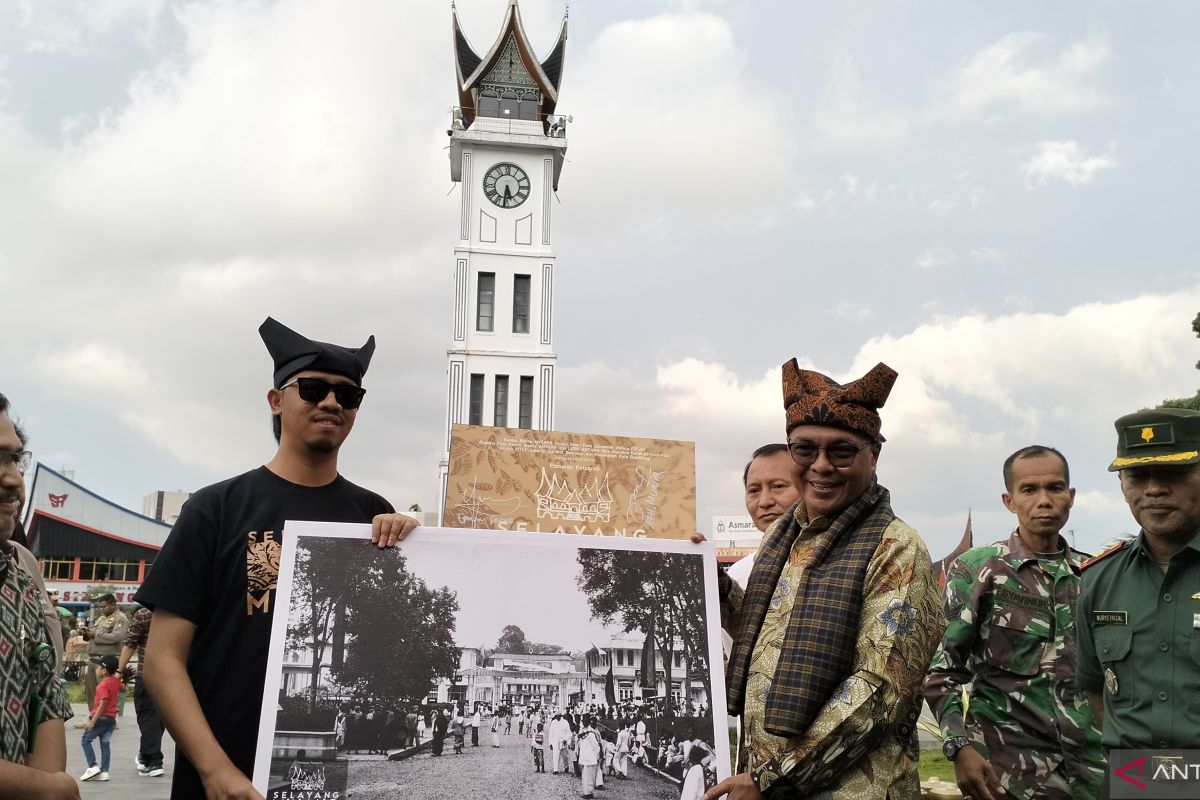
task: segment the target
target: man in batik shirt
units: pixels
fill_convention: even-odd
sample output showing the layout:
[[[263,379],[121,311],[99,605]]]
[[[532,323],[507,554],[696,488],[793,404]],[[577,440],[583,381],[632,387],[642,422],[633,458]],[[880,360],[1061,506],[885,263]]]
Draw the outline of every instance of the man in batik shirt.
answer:
[[[920,685],[944,625],[929,555],[918,534],[893,514],[888,491],[876,481],[876,465],[884,438],[877,409],[885,403],[897,373],[880,363],[864,377],[843,386],[818,373],[799,369],[794,359],[782,368],[789,451],[799,467],[800,499],[772,528],[761,546],[744,592],[722,573],[722,616],[734,639],[729,665],[729,711],[743,715],[746,771],[722,782],[705,794],[706,799],[805,798],[914,800],[920,796],[915,725],[921,704]]]
[[[1018,518],[1018,529],[1006,540],[968,550],[949,568],[944,595],[945,611],[949,623],[925,684],[925,697],[942,727],[945,756],[954,763],[958,785],[971,800],[1094,800],[1102,783],[1104,768],[1098,732],[1085,694],[1075,688],[1076,654],[1075,608],[1081,589],[1081,564],[1086,555],[1072,550],[1059,533],[1067,522],[1074,497],[1066,459],[1054,448],[1031,446],[1017,451],[1004,462],[1004,505]],[[970,699],[965,710],[962,689],[970,685]]]

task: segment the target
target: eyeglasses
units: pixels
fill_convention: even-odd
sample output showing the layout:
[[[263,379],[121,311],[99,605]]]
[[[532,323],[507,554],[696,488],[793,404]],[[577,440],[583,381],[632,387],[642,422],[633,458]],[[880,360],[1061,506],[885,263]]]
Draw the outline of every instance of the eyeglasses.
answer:
[[[29,451],[9,452],[11,451],[0,451],[0,472],[11,465],[15,465],[20,474],[24,475],[31,463],[33,454]]]
[[[796,463],[802,466],[810,466],[817,460],[820,452],[824,451],[828,460],[833,467],[844,468],[852,465],[860,451],[871,446],[872,442],[857,445],[847,442],[836,442],[827,446],[819,446],[811,442],[803,441],[789,442],[788,449],[791,456]]]
[[[303,377],[294,380],[280,387],[280,391],[285,390],[291,386],[296,385],[301,399],[312,404],[317,404],[323,401],[328,395],[332,391],[338,404],[348,410],[358,409],[367,390],[352,384],[334,384],[319,378]]]

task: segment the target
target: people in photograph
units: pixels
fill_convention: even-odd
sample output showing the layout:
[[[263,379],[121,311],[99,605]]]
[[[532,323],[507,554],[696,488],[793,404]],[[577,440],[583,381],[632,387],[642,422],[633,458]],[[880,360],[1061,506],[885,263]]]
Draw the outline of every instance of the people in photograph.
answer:
[[[1195,748],[1200,738],[1200,584],[1200,412],[1187,409],[1162,408],[1135,412],[1116,420],[1117,452],[1108,470],[1118,472],[1122,494],[1140,530],[1135,538],[1125,539],[1083,565],[1083,592],[1079,604],[1078,687],[1088,694],[1105,748],[1140,749]]]
[[[537,723],[537,727],[531,739],[531,751],[533,759],[535,773],[545,773],[545,764],[544,760],[545,748],[545,742],[544,725],[541,723]]]
[[[496,748],[501,747],[500,739],[503,722],[500,715],[493,715],[490,727],[491,735],[491,747]]]
[[[431,748],[433,756],[441,756],[443,753],[445,739],[450,723],[449,710],[444,709],[436,713],[433,719],[432,740]]]
[[[348,715],[344,706],[340,706],[336,714],[334,726],[335,732],[335,748],[340,751],[345,749],[346,745],[346,727]]]
[[[631,734],[628,721],[622,720],[619,724],[614,751],[614,771],[618,778],[622,780],[628,779],[628,770],[631,746]]]
[[[1017,519],[1017,529],[1004,540],[967,550],[952,563],[945,578],[944,609],[948,624],[925,681],[924,695],[944,735],[943,753],[954,765],[957,782],[965,795],[982,800],[1002,800],[1005,796],[1094,800],[1104,779],[1104,764],[1100,740],[1085,693],[1076,690],[1076,609],[1081,587],[1081,565],[1087,556],[1071,549],[1059,531],[1066,526],[1075,495],[1065,457],[1053,448],[1035,445],[1018,449],[1003,463],[1003,504]]]
[[[807,797],[824,791],[831,799],[919,795],[917,719],[921,702],[920,685],[945,624],[929,554],[917,533],[893,514],[887,489],[877,482],[876,468],[884,441],[878,409],[884,405],[898,374],[882,363],[863,377],[844,386],[817,372],[800,369],[795,358],[783,366],[783,392],[789,452],[799,467],[800,502],[768,528],[745,590],[722,572],[719,577],[723,623],[734,639],[726,678],[729,713],[742,716],[747,762],[744,771],[721,782],[705,795],[709,800],[729,795],[741,800],[767,795]]]
[[[576,751],[580,771],[579,776],[581,780],[581,798],[592,798],[598,783],[602,786],[603,782],[599,772],[602,749],[599,735],[593,726],[593,721],[591,715],[583,715],[581,726],[576,738]]]
[[[481,708],[477,704],[474,711],[469,720],[469,724],[471,731],[471,745],[476,748],[479,744],[479,730],[482,720]]]
[[[702,800],[705,794],[706,789],[705,768],[703,764],[704,753],[702,749],[693,747],[689,752],[684,768],[682,787],[679,800]]]
[[[135,599],[156,613],[147,651],[146,684],[178,748],[172,784],[174,800],[202,800],[208,796],[261,797],[251,784],[273,614],[276,610],[275,591],[284,520],[371,523],[371,545],[392,547],[418,525],[414,519],[397,513],[384,498],[350,482],[338,472],[338,453],[353,428],[365,391],[361,384],[375,349],[374,336],[358,349],[311,340],[268,317],[258,330],[273,362],[272,386],[265,395],[278,448],[266,465],[195,492],[187,501]],[[238,664],[238,681],[229,681],[229,664]]]
[[[118,658],[113,655],[105,655],[93,659],[96,684],[94,703],[81,740],[81,745],[88,767],[80,776],[79,781],[108,781],[111,756],[110,742],[116,723],[118,697],[123,688],[118,669]],[[98,764],[92,742],[98,739],[100,744],[100,760]]]
[[[454,717],[450,724],[449,729],[450,734],[453,738],[455,754],[463,754],[465,743],[465,734],[466,720],[461,714],[456,712]]]

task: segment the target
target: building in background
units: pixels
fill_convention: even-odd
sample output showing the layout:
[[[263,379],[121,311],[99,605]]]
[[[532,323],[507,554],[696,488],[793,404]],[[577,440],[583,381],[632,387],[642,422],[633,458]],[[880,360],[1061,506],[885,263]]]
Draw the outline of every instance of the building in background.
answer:
[[[99,591],[112,592],[120,605],[129,604],[171,529],[166,523],[125,508],[96,494],[70,478],[39,463],[36,467],[24,522],[30,547],[41,565],[47,589],[59,592],[60,604],[76,612],[88,610],[93,595]]]
[[[173,526],[184,504],[192,493],[180,490],[170,491],[159,490],[145,496],[143,503],[143,515]]]
[[[553,280],[556,260],[552,234],[552,209],[565,156],[567,118],[556,112],[567,37],[567,17],[547,58],[539,62],[524,30],[517,1],[510,0],[500,32],[490,49],[481,56],[466,39],[455,11],[452,15],[457,101],[448,127],[451,180],[460,184],[460,217],[454,254],[455,272],[450,346],[447,351],[447,411],[443,458],[440,464],[439,511],[444,508],[451,430],[454,423],[551,431],[554,424]]]

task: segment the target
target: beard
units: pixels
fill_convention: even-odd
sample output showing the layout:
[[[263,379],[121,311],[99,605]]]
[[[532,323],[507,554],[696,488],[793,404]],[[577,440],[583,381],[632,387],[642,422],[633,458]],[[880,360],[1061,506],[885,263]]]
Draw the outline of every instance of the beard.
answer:
[[[310,453],[320,455],[327,455],[336,452],[339,446],[332,441],[324,439],[306,442],[306,447]]]

